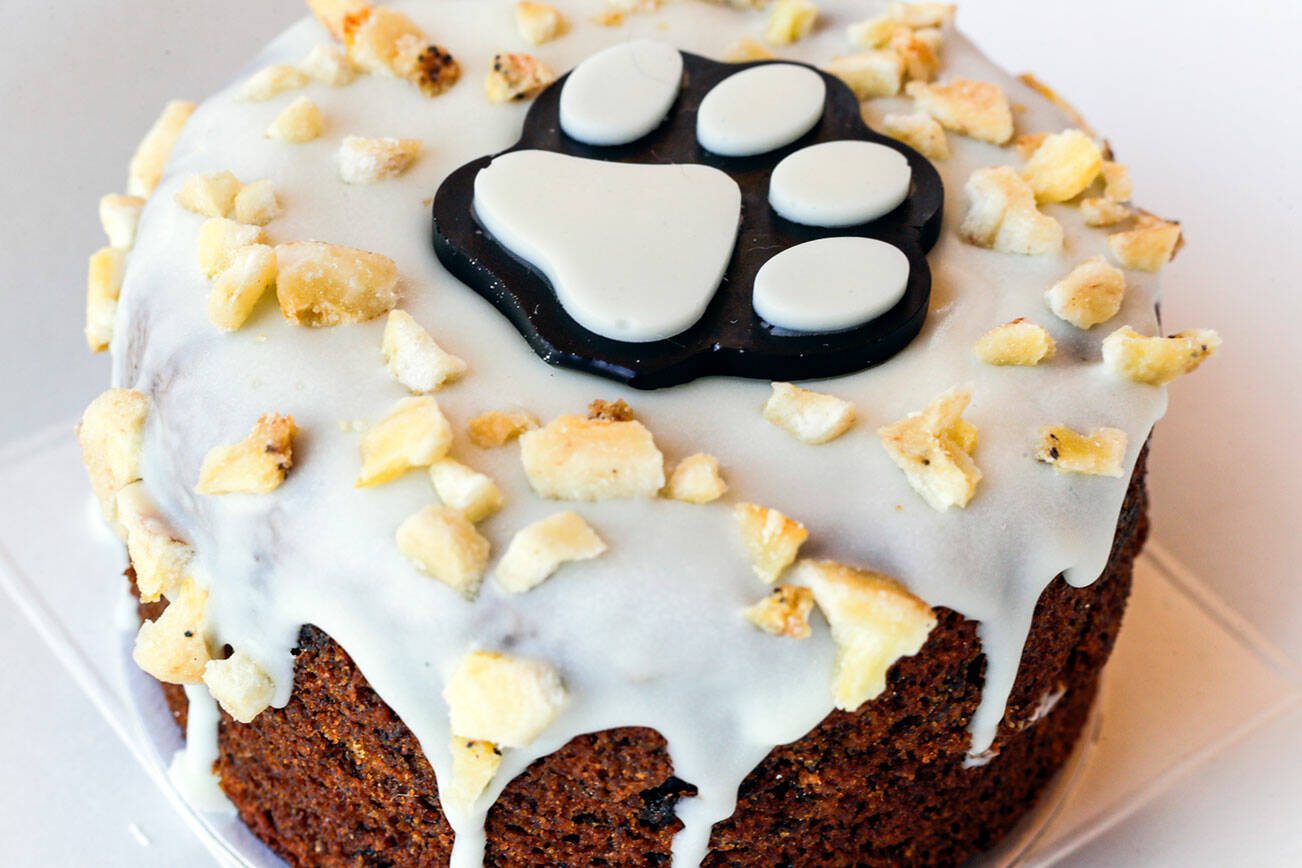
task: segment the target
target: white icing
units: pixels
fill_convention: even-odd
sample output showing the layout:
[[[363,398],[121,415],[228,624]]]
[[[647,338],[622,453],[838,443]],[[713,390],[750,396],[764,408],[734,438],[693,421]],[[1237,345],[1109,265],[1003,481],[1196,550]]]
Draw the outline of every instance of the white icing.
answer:
[[[911,169],[906,158],[898,151],[877,143],[855,140],[841,140],[821,143],[800,149],[783,159],[772,171],[768,201],[778,214],[788,220],[806,225],[831,228],[847,227],[871,221],[888,213],[905,201],[910,190]]]
[[[758,315],[774,326],[800,332],[832,332],[859,326],[885,313],[904,296],[911,267],[906,256],[896,247],[880,240],[850,236],[820,239],[796,245],[769,259],[758,271],[753,286],[753,305]]]
[[[563,85],[559,106],[560,121],[563,131],[572,138],[591,145],[612,146],[633,142],[654,130],[666,117],[680,89],[683,69],[682,56],[676,48],[665,42],[642,39],[620,43],[593,55],[576,66]]]
[[[203,685],[186,685],[184,689],[188,703],[187,712],[186,745],[174,754],[168,770],[169,780],[189,803],[200,810],[219,813],[235,813],[235,808],[220,787],[220,778],[213,768],[218,756],[217,738],[220,715],[217,703]]]
[[[717,377],[649,394],[542,363],[497,310],[444,272],[431,252],[427,200],[455,167],[515,143],[527,105],[488,106],[480,88],[494,52],[518,39],[505,1],[395,2],[460,57],[464,81],[432,101],[397,79],[364,76],[348,87],[306,86],[331,122],[321,139],[288,150],[262,136],[281,105],[242,102],[231,88],[202,104],[183,133],[166,176],[144,211],[126,274],[114,339],[114,382],[153,395],[142,468],[148,490],[167,518],[196,548],[211,580],[210,613],[217,641],[255,645],[277,684],[276,705],[288,702],[299,625],[313,622],[342,644],[378,693],[411,728],[441,781],[451,773],[443,679],[465,650],[506,648],[556,664],[572,697],[566,710],[533,746],[509,752],[492,789],[473,813],[450,812],[457,868],[471,867],[482,848],[482,812],[513,775],[582,732],[629,724],[656,727],[666,738],[676,774],[701,789],[679,805],[686,827],[674,842],[681,866],[703,853],[710,822],[731,812],[738,782],[770,746],[800,737],[831,710],[832,642],[820,617],[807,641],[775,639],[751,627],[737,612],[764,594],[736,540],[729,505],[740,498],[779,508],[811,528],[804,554],[869,566],[895,576],[923,599],[979,620],[988,679],[972,729],[973,752],[987,748],[1004,709],[1036,599],[1059,571],[1080,586],[1095,580],[1107,559],[1127,480],[1061,475],[1027,457],[1034,430],[1044,424],[1121,427],[1128,433],[1127,473],[1165,402],[1165,389],[1115,380],[1098,366],[1101,339],[1120,324],[1156,333],[1154,276],[1131,271],[1121,312],[1110,323],[1082,333],[1044,311],[1042,292],[1080,260],[1106,251],[1105,232],[1085,227],[1071,205],[1045,206],[1065,227],[1064,254],[1029,258],[978,249],[957,240],[965,180],[975,168],[1016,163],[1011,151],[951,135],[952,157],[938,166],[946,187],[945,222],[929,259],[933,274],[932,310],[919,338],[886,365],[811,386],[855,402],[864,423],[830,444],[803,448],[761,419],[768,383]],[[227,168],[246,180],[272,178],[287,210],[266,228],[273,242],[314,238],[383,252],[400,266],[404,308],[471,367],[464,379],[437,396],[456,428],[486,409],[523,405],[544,418],[580,411],[594,397],[629,400],[671,462],[700,450],[719,457],[731,489],[725,500],[703,506],[660,500],[574,505],[611,546],[606,556],[567,568],[528,594],[504,598],[489,581],[473,603],[418,573],[397,553],[392,535],[404,518],[435,501],[426,474],[414,473],[379,488],[355,489],[359,433],[340,431],[340,420],[379,419],[405,392],[387,373],[378,350],[384,321],[327,329],[290,327],[270,300],[235,334],[219,334],[203,313],[208,282],[195,266],[195,241],[201,219],[172,201],[184,176]],[[961,382],[975,389],[967,416],[981,431],[975,457],[986,476],[967,509],[937,513],[921,502],[871,432]],[[760,24],[757,18],[720,5],[678,2],[613,29],[585,25],[583,5],[556,0],[577,26],[548,48],[547,63],[562,70],[616,41],[647,34],[713,57]],[[259,414],[292,412],[302,430],[289,478],[270,496],[199,497],[192,488],[206,450],[242,439]],[[504,510],[479,526],[500,556],[513,532],[564,507],[531,495],[514,446],[481,451],[459,437],[454,455],[497,480],[508,501]],[[348,133],[422,138],[429,148],[401,180],[360,188],[341,184],[332,157]],[[1020,105],[1019,132],[1054,132],[1073,123],[1045,99],[998,69],[958,35],[946,34],[943,76],[995,81]],[[1052,332],[1059,352],[1041,367],[1014,370],[980,364],[970,348],[987,329],[1022,315]],[[876,3],[849,0],[820,9],[826,26],[786,50],[792,59],[818,64],[842,50],[844,26],[880,11]],[[244,73],[274,62],[294,63],[327,37],[321,25],[307,20],[287,30]],[[912,108],[902,97],[868,103],[868,121]]]
[[[805,67],[792,64],[765,64],[733,74],[712,88],[700,103],[697,118],[697,138],[702,147],[716,154],[734,157],[752,156],[780,148],[797,140],[814,127],[822,116],[826,94],[826,83],[817,73]]]
[[[544,151],[517,151],[500,156],[478,174],[474,187],[474,209],[481,223],[502,245],[546,274],[565,310],[586,329],[614,340],[641,342],[663,339],[686,330],[700,318],[719,284],[732,252],[740,220],[741,192],[735,180],[720,170],[698,164],[678,165],[634,164],[585,159]]]

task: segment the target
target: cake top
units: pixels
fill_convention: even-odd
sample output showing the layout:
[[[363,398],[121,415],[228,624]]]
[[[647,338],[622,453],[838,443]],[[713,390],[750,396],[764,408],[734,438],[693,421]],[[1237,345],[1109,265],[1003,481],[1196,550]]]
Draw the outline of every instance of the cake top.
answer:
[[[438,777],[460,867],[480,860],[483,815],[510,777],[578,734],[626,724],[655,727],[666,738],[676,774],[698,790],[680,805],[676,861],[699,862],[713,823],[731,814],[739,781],[773,746],[801,737],[835,708],[860,709],[883,690],[891,663],[922,648],[941,606],[977,621],[987,666],[981,703],[971,723],[973,763],[989,757],[1038,596],[1058,573],[1083,586],[1102,571],[1134,462],[1165,403],[1164,383],[1216,350],[1214,332],[1158,337],[1156,271],[1174,253],[1180,228],[1133,207],[1126,167],[1043,87],[1004,75],[952,29],[952,6],[844,2],[820,10],[807,0],[731,4],[411,2],[372,7],[359,0],[311,0],[315,14],[276,39],[231,87],[198,106],[170,105],[133,158],[129,194],[101,203],[111,245],[92,257],[87,335],[93,349],[113,348],[115,386],[88,409],[79,433],[103,512],[127,540],[143,598],[168,597],[167,613],[142,627],[134,656],[150,673],[214,697],[239,721],[289,700],[298,628],[312,622],[336,639],[419,740]],[[775,366],[649,384],[551,366],[539,342],[591,343],[594,366],[701,332],[700,349],[728,330],[710,315],[726,298],[749,336],[821,345]],[[898,307],[925,273],[931,295],[910,335],[889,353],[808,382],[810,356],[833,357]],[[934,175],[944,206],[910,222]],[[675,151],[652,155],[646,143],[672,131]],[[842,111],[853,92],[867,127]],[[735,73],[705,58],[747,61]]]

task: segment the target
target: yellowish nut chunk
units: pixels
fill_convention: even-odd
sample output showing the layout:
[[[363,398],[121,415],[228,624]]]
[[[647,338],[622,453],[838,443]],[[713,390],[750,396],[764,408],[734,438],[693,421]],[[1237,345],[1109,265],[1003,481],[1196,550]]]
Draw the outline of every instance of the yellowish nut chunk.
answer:
[[[442,694],[449,706],[451,730],[454,734],[468,739],[485,740],[507,747],[526,747],[556,719],[568,699],[559,675],[552,666],[544,662],[497,653],[479,651],[466,654],[448,679]]]
[[[149,398],[140,392],[124,389],[110,389],[98,396],[85,410],[77,430],[83,463],[105,519],[114,527],[118,527],[116,502],[117,494],[127,485],[140,479],[140,455],[143,443],[144,428],[150,405]]]
[[[878,429],[878,433],[890,457],[904,471],[911,486],[935,510],[944,511],[953,506],[966,507],[983,475],[970,456],[976,445],[976,429],[960,417],[971,400],[971,389],[955,388],[939,395],[922,412],[912,414],[895,423]]]
[[[471,441],[480,448],[492,448],[500,446],[528,431],[538,428],[540,423],[532,414],[522,410],[507,411],[488,411],[471,419],[468,424],[468,431]]]
[[[299,64],[299,69],[312,78],[331,86],[346,86],[356,79],[358,72],[356,65],[334,44],[323,43],[314,47]]]
[[[428,97],[437,96],[455,84],[460,75],[460,66],[444,48],[430,43],[418,26],[402,13],[392,9],[359,4],[359,8],[350,9],[341,16],[331,13],[317,15],[331,27],[336,19],[350,59],[367,72],[401,78],[415,85]]]
[[[264,226],[280,215],[283,211],[271,181],[266,179],[243,186],[234,201],[234,218],[237,222],[251,225]]]
[[[389,311],[397,302],[398,271],[394,261],[380,254],[343,246],[313,241],[299,241],[277,245],[276,250],[278,265],[277,294],[283,315],[293,324],[315,327],[328,327],[341,324],[365,322]]]
[[[287,64],[274,64],[260,70],[248,79],[241,88],[240,95],[242,99],[250,101],[267,101],[285,91],[304,87],[310,80],[308,74],[294,66]]]
[[[469,811],[497,774],[502,761],[502,752],[496,745],[489,741],[468,739],[454,736],[451,741],[452,765],[452,779],[446,787],[440,786],[440,801],[458,810]]]
[[[398,550],[422,572],[453,589],[467,599],[473,599],[478,592],[490,554],[490,544],[459,509],[446,506],[429,506],[406,519],[397,529],[396,538]]]
[[[956,5],[930,2],[924,3],[913,3],[893,2],[889,4],[887,16],[912,28],[940,27],[953,21],[956,10]]]
[[[183,101],[171,101],[165,107],[162,113],[139,144],[130,161],[128,183],[128,195],[146,198],[154,191],[160,181],[174,145],[184,126],[196,107],[194,103]]]
[[[1129,201],[1133,195],[1133,185],[1128,166],[1105,159],[1101,167],[1101,173],[1104,183],[1104,198],[1114,202],[1122,202]]]
[[[1136,228],[1109,235],[1107,239],[1108,246],[1117,262],[1124,268],[1155,272],[1172,258],[1179,244],[1181,231],[1179,224],[1162,220],[1158,218],[1141,214],[1137,221]]]
[[[769,422],[802,442],[809,444],[823,444],[839,437],[852,426],[856,418],[854,405],[850,402],[834,396],[800,388],[790,383],[774,382],[772,386],[773,391],[763,407],[763,416]]]
[[[249,436],[239,443],[215,447],[207,453],[203,462],[196,491],[205,495],[221,495],[233,493],[264,494],[275,490],[283,481],[293,462],[292,441],[298,430],[292,417],[267,413],[258,419]]]
[[[834,57],[825,67],[826,71],[845,82],[860,101],[881,97],[895,96],[899,91],[904,77],[904,64],[899,54],[894,51],[871,49],[856,54]]]
[[[517,28],[522,38],[530,44],[536,46],[550,41],[562,35],[566,29],[566,21],[562,14],[553,7],[530,0],[515,3],[515,17]]]
[[[1027,133],[1016,136],[1012,143],[1013,148],[1023,160],[1029,160],[1030,158],[1050,134],[1044,133]]]
[[[202,224],[198,237],[198,264],[207,277],[214,278],[228,268],[234,260],[236,253],[243,247],[263,243],[266,237],[260,227],[241,223],[225,218],[211,218]]]
[[[87,284],[85,337],[90,351],[98,353],[108,349],[113,333],[125,266],[125,250],[117,247],[103,247],[89,258]]]
[[[1037,210],[1033,190],[1011,167],[981,168],[973,172],[965,187],[969,209],[959,229],[960,237],[969,243],[1002,252],[1032,255],[1052,253],[1062,249],[1063,229],[1056,219]]]
[[[1079,264],[1071,272],[1048,289],[1045,294],[1046,303],[1054,314],[1081,329],[1086,329],[1110,319],[1120,310],[1126,287],[1125,276],[1121,270],[1107,263],[1102,256],[1096,256]]]
[[[256,661],[244,651],[238,649],[229,657],[222,660],[211,660],[205,665],[202,678],[211,695],[232,718],[241,723],[249,723],[271,704],[275,691],[274,682]]]
[[[1131,210],[1128,205],[1101,197],[1083,198],[1080,207],[1083,222],[1088,226],[1093,227],[1111,226],[1123,222],[1131,216]]]
[[[449,458],[443,458],[430,465],[430,478],[436,493],[444,505],[457,509],[471,522],[479,522],[500,510],[504,502],[501,491],[491,478]]]
[[[399,176],[410,167],[421,151],[422,143],[420,139],[376,138],[366,138],[348,135],[341,144],[338,156],[340,177],[347,184],[367,184]]]
[[[493,65],[485,80],[485,93],[490,102],[499,104],[519,100],[532,99],[556,78],[555,74],[538,59],[530,55],[519,53],[502,53],[494,56]]]
[[[413,84],[426,96],[432,98],[444,92],[459,80],[461,72],[459,64],[447,50],[440,46],[409,38],[401,41],[399,53],[395,61],[398,75]]]
[[[110,194],[102,197],[99,203],[99,216],[103,230],[107,236],[111,247],[125,249],[133,247],[138,221],[146,199],[140,197]]]
[[[667,498],[695,504],[702,504],[716,500],[726,492],[727,486],[720,474],[719,463],[715,457],[704,453],[697,453],[682,460],[670,475],[664,493]]]
[[[1037,202],[1061,202],[1071,199],[1087,188],[1098,176],[1103,164],[1102,155],[1098,146],[1082,130],[1073,129],[1046,136],[1031,156],[1021,173],[1035,193]]]
[[[564,511],[530,525],[515,534],[494,573],[498,585],[508,593],[517,594],[525,592],[542,583],[565,563],[597,558],[607,550],[607,545],[582,517],[571,511]]]
[[[335,39],[343,41],[345,29],[345,20],[348,16],[358,14],[369,8],[370,4],[365,0],[307,0],[307,5],[313,14]]]
[[[319,107],[310,98],[303,96],[294,100],[281,112],[267,129],[266,134],[268,138],[292,144],[303,144],[319,137],[323,128],[323,118]]]
[[[1051,464],[1060,472],[1117,477],[1122,475],[1128,437],[1124,431],[1113,428],[1098,428],[1087,434],[1080,434],[1064,426],[1041,427],[1037,434],[1036,460]]]
[[[217,277],[208,296],[206,310],[209,320],[222,331],[231,332],[239,329],[246,321],[259,301],[275,282],[277,267],[275,252],[269,245],[254,244],[237,248],[231,255],[229,264]]]
[[[891,16],[889,12],[849,25],[846,31],[847,39],[851,45],[872,48],[886,47],[897,32],[910,30],[909,25]]]
[[[1220,337],[1214,330],[1200,329],[1183,331],[1170,337],[1148,337],[1140,335],[1127,325],[1110,334],[1102,343],[1102,354],[1104,366],[1115,375],[1141,383],[1164,385],[1181,375],[1195,370],[1218,349],[1222,342]]]
[[[185,180],[181,189],[175,196],[175,201],[188,210],[201,215],[211,217],[228,217],[233,209],[235,199],[243,186],[236,176],[228,171],[192,175]]]
[[[178,684],[199,684],[202,680],[205,666],[211,658],[206,632],[206,612],[208,592],[188,577],[174,592],[169,593],[169,605],[156,620],[144,622],[139,628],[133,648],[133,659],[140,668],[160,681]]]
[[[765,508],[752,503],[740,503],[733,509],[744,545],[751,560],[753,569],[759,578],[767,583],[773,583],[795,559],[800,547],[808,537],[808,531],[802,524],[774,509]]]
[[[460,378],[468,370],[464,360],[443,350],[420,324],[403,310],[392,310],[388,315],[381,348],[389,371],[397,382],[416,394],[432,392]]]
[[[793,579],[809,587],[829,624],[837,652],[833,675],[833,694],[836,707],[848,711],[856,710],[885,691],[887,673],[897,660],[919,653],[937,622],[932,608],[894,580],[882,574],[827,561],[802,561],[793,573]]]
[[[804,639],[810,635],[808,616],[814,604],[814,594],[807,588],[795,585],[779,585],[763,598],[745,609],[743,613],[747,620],[760,629],[774,636]]]
[[[904,71],[910,81],[930,82],[940,70],[940,61],[937,53],[939,41],[931,36],[937,31],[931,31],[924,33],[906,29],[900,29],[893,34],[889,43],[890,50],[897,54],[902,62]]]
[[[361,440],[362,468],[355,484],[359,487],[368,487],[386,483],[414,468],[427,467],[446,456],[452,441],[452,428],[432,397],[418,397],[401,400],[386,418],[370,429]]]
[[[945,128],[959,134],[995,144],[1003,144],[1013,136],[1013,122],[1011,109],[1003,90],[992,83],[958,78],[944,84],[931,84],[920,81],[909,82],[905,92],[914,99],[918,109],[932,116]]]
[[[154,602],[164,593],[171,593],[184,579],[194,557],[194,549],[182,540],[163,517],[147,494],[143,482],[137,481],[128,484],[119,491],[116,498],[117,516],[125,532],[128,551],[135,574],[135,583],[142,602]]]
[[[764,34],[765,41],[774,46],[782,46],[791,44],[805,38],[812,30],[819,14],[818,6],[811,0],[776,0],[772,7]]]
[[[992,329],[980,338],[974,348],[975,355],[988,364],[1004,366],[1034,366],[1051,357],[1055,350],[1055,342],[1046,329],[1023,318],[1019,318]]]
[[[893,113],[885,115],[882,122],[883,131],[888,135],[909,145],[932,161],[940,161],[950,158],[950,149],[944,130],[936,120],[930,116],[922,113],[901,114]]]
[[[665,483],[662,455],[648,430],[637,420],[618,421],[574,415],[560,416],[544,427],[526,432],[520,438],[522,462],[531,486],[542,497],[564,500],[596,501],[634,497],[655,497]]]
[[[743,36],[723,56],[724,62],[739,63],[775,59],[775,55],[763,45],[751,37]]]

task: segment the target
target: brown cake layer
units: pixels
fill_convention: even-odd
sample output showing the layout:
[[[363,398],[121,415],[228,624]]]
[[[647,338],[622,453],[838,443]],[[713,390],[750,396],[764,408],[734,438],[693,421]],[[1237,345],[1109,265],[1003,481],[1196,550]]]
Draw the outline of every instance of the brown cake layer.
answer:
[[[735,815],[714,827],[707,866],[951,866],[995,844],[1029,810],[1041,789],[1068,756],[1090,709],[1101,668],[1111,651],[1130,590],[1133,562],[1147,535],[1144,450],[1132,478],[1107,568],[1096,583],[1078,590],[1056,577],[1039,600],[1008,708],[995,744],[999,754],[984,766],[963,769],[969,720],[977,705],[985,668],[974,623],[945,608],[921,653],[902,659],[890,670],[886,692],[854,713],[835,711],[804,738],[774,749],[742,783]],[[425,866],[446,864],[453,836],[440,808],[434,774],[410,731],[374,692],[343,648],[310,624],[300,632],[293,695],[284,709],[269,709],[245,726],[222,714],[218,767],[224,788],[253,832],[294,866]],[[488,815],[486,866],[668,866],[677,800],[694,792],[692,785],[675,777],[663,738],[648,728],[623,728],[579,736],[511,781]],[[163,685],[175,717],[184,724],[186,699],[179,686]],[[1031,722],[1044,695],[1062,691],[1062,698],[1047,716]],[[162,609],[156,604],[140,608],[151,619]]]

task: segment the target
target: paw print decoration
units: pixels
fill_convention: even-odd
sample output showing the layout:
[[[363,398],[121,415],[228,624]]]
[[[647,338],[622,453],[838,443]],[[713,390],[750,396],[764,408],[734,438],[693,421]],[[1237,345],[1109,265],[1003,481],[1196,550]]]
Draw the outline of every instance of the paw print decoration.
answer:
[[[679,51],[663,42],[627,41],[592,56],[542,93],[528,112],[520,141],[512,149],[465,164],[445,179],[432,202],[435,253],[450,272],[501,310],[545,361],[598,374],[643,389],[667,387],[712,374],[787,381],[852,373],[888,360],[918,335],[927,313],[931,279],[925,255],[937,238],[944,196],[939,174],[921,154],[866,127],[854,94],[842,82],[810,66],[779,61],[729,65]]]

